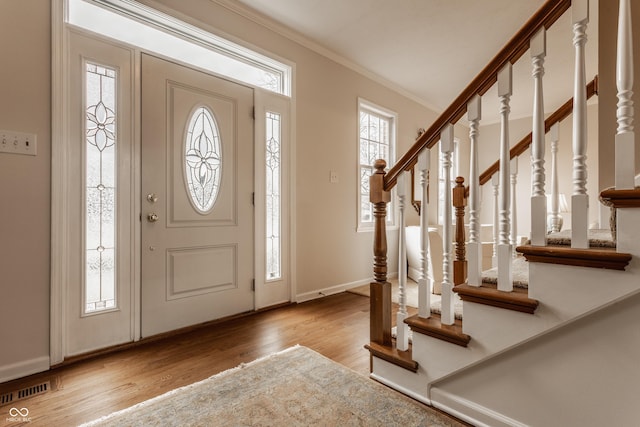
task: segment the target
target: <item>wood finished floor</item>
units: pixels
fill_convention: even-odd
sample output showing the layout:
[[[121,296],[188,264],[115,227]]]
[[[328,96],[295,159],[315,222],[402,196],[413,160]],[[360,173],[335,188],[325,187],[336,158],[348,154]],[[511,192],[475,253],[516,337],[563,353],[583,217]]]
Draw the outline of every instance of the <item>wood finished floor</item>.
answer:
[[[36,426],[74,426],[127,407],[179,387],[198,381],[225,370],[297,344],[306,346],[363,375],[369,374],[369,356],[363,346],[368,343],[369,329],[369,298],[350,293],[342,293],[308,302],[257,313],[243,318],[231,320],[154,342],[143,343],[133,348],[97,357],[0,385],[0,395],[49,380],[51,384],[51,391],[0,407],[0,426],[6,425],[17,426],[22,424],[6,421],[11,407],[28,408],[31,422],[23,425]],[[409,315],[415,314],[415,309],[409,308]]]

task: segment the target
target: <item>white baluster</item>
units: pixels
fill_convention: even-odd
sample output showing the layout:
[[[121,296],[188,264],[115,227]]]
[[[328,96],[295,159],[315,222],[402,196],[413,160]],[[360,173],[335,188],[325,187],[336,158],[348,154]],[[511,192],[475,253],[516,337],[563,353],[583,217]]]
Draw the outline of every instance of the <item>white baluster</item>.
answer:
[[[531,217],[531,245],[546,246],[547,240],[546,218],[547,212],[545,188],[545,140],[544,107],[543,87],[544,65],[546,54],[546,31],[544,27],[530,40],[530,46],[533,69],[532,74],[534,82],[533,120],[531,154],[532,176]]]
[[[585,46],[587,39],[586,30],[589,19],[589,0],[575,0],[572,4],[572,9],[575,55],[574,103],[573,110],[573,175],[572,216],[572,225],[571,248],[588,248],[589,244],[587,235],[588,225],[588,198],[586,186],[587,180],[586,154],[587,150],[587,116],[585,64]]]
[[[442,298],[441,323],[445,325],[451,325],[455,322],[454,315],[454,308],[452,274],[452,238],[451,234],[452,222],[452,191],[450,177],[450,172],[452,164],[451,160],[454,142],[453,125],[447,124],[441,132],[440,143],[441,151],[443,155],[444,190],[443,225],[443,279],[441,293]]]
[[[510,202],[511,198],[510,185],[510,153],[509,126],[510,98],[512,94],[512,66],[509,62],[498,74],[498,93],[500,100],[501,130],[500,149],[500,163],[499,178],[500,182],[499,193],[499,240],[497,249],[498,267],[498,290],[509,292],[513,290],[512,276],[512,246],[510,243]]]
[[[431,317],[431,300],[432,284],[429,278],[429,261],[430,255],[429,251],[428,218],[428,184],[430,164],[430,149],[424,149],[420,154],[418,158],[418,169],[420,173],[420,182],[422,194],[420,225],[421,261],[420,278],[418,282],[419,312],[419,317],[426,318]]]
[[[620,0],[618,26],[616,77],[618,95],[617,114],[617,133],[615,139],[615,188],[620,189],[634,189],[635,162],[635,139],[633,122],[634,118],[633,87],[634,80],[632,25],[630,0]]]
[[[559,123],[555,123],[550,130],[549,135],[551,142],[551,212],[549,218],[549,231],[553,233],[560,232],[562,223],[561,225],[562,218],[559,213],[559,195],[558,172],[558,165],[557,158],[559,135]]]
[[[396,346],[399,351],[406,351],[408,348],[408,325],[403,321],[408,317],[406,306],[406,292],[407,270],[406,245],[405,220],[405,211],[406,185],[405,170],[398,176],[396,188],[397,193],[399,210],[399,256],[398,263],[399,307],[396,320],[397,332]]]
[[[516,256],[515,248],[518,243],[517,216],[517,187],[518,165],[518,157],[514,157],[511,161],[510,167],[511,171],[510,179],[511,185],[511,226],[510,243],[513,249],[513,256]]]
[[[492,177],[492,183],[494,207],[493,212],[493,242],[492,263],[492,267],[495,268],[498,266],[497,259],[497,250],[499,239],[499,182],[500,184],[499,174],[494,174]]]
[[[479,122],[481,118],[481,96],[476,96],[467,104],[467,113],[469,122],[470,154],[469,193],[469,213],[470,217],[469,234],[469,241],[467,245],[468,269],[468,284],[472,286],[480,286],[481,282],[482,260],[482,248],[480,238],[480,191],[478,161],[478,132]]]

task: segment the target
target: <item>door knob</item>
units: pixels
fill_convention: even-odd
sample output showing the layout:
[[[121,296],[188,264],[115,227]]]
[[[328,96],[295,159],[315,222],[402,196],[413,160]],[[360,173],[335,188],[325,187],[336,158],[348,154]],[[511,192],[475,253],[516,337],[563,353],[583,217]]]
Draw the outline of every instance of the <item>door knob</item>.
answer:
[[[153,203],[157,202],[158,198],[156,194],[155,193],[152,193],[148,194],[146,198],[147,198],[148,202]]]
[[[147,216],[148,221],[150,222],[154,222],[158,221],[158,215],[155,213],[149,213]]]

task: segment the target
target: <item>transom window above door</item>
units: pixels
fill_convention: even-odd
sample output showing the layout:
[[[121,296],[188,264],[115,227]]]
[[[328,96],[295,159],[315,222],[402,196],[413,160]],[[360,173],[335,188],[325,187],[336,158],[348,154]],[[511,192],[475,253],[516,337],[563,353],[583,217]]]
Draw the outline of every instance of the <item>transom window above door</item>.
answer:
[[[155,52],[232,79],[286,96],[291,96],[292,67],[282,62],[220,37],[136,2],[125,0],[66,0],[68,5],[68,14],[67,23],[140,48],[150,52]]]

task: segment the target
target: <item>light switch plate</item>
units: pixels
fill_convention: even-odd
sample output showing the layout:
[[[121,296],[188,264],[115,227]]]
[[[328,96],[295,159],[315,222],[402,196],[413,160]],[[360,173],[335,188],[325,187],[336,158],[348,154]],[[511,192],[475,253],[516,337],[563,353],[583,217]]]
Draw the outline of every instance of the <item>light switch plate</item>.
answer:
[[[35,134],[4,130],[0,130],[0,153],[7,153],[27,155],[31,155],[35,156],[37,153],[37,138]]]

